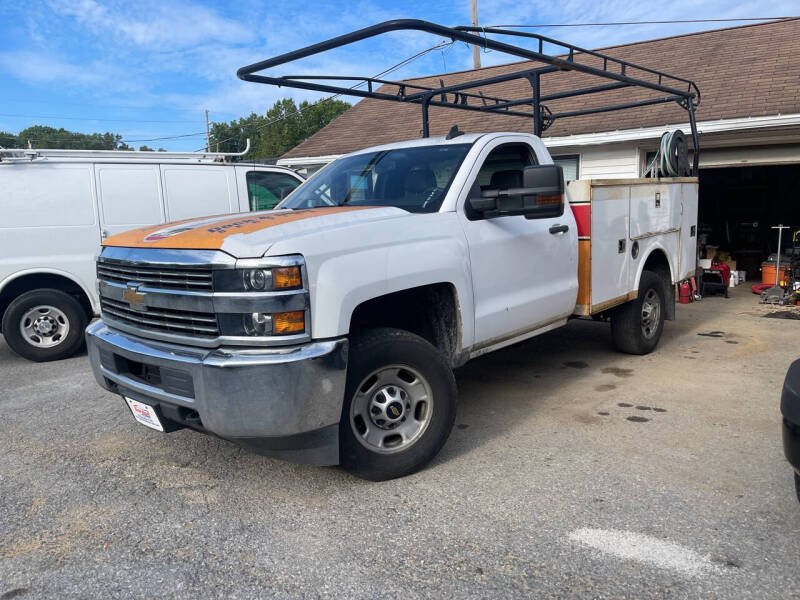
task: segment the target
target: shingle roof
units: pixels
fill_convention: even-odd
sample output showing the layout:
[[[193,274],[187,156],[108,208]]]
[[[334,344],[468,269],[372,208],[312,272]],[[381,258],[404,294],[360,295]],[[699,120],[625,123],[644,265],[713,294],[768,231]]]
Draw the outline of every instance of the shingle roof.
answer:
[[[754,116],[800,113],[800,18],[688,34],[605,48],[604,54],[693,80],[698,85],[703,99],[696,113],[699,121]],[[283,158],[318,156],[346,153],[368,146],[394,142],[419,136],[421,129],[421,113],[419,105],[364,99],[321,130],[285,154]],[[674,103],[557,120],[543,135],[550,136],[590,133],[687,122],[687,113]],[[466,132],[511,131],[532,132],[532,120],[525,118],[430,107],[430,135],[444,135],[454,123]],[[553,112],[578,109],[598,104],[617,103],[653,97],[652,93],[640,88],[627,88],[590,96],[580,96],[546,103]],[[524,61],[486,68],[412,79],[407,81],[438,87],[440,79],[447,85],[537,66],[534,62]],[[542,77],[542,94],[602,83],[598,78],[575,72],[557,72]],[[483,88],[483,93],[512,99],[530,96],[530,87],[525,81],[518,80]],[[580,62],[591,64],[586,56]]]

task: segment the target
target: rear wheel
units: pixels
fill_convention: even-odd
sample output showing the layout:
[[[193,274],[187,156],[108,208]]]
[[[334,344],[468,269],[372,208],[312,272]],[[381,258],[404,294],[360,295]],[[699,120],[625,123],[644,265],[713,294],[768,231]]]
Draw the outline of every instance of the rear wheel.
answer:
[[[78,301],[71,296],[59,290],[51,289],[39,289],[24,293],[11,302],[3,317],[2,323],[4,336],[11,349],[24,358],[39,362],[63,359],[73,354],[82,346],[87,322],[86,314]]]
[[[419,470],[437,454],[449,436],[455,418],[457,393],[454,376],[445,358],[435,347],[419,336],[398,329],[375,329],[355,337],[352,345],[345,398],[340,425],[340,462],[345,469],[362,478],[378,481],[405,476]]]
[[[658,343],[663,330],[666,307],[665,301],[667,297],[663,279],[651,271],[642,271],[637,298],[615,309],[611,317],[611,329],[614,346],[621,352],[638,355],[647,354],[654,350]]]
[[[800,503],[800,474],[799,476],[797,472],[795,472],[794,477],[796,493],[797,498]]]

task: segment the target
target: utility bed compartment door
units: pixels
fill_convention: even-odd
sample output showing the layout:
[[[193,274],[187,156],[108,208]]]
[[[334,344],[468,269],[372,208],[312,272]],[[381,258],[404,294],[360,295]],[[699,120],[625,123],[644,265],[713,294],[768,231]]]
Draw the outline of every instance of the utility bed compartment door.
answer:
[[[632,241],[654,234],[676,231],[680,228],[681,220],[681,185],[656,184],[624,186],[630,190],[630,237]]]
[[[619,298],[629,292],[629,267],[628,216],[631,186],[597,186],[592,188],[592,229],[591,264],[591,305],[595,307]]]
[[[680,185],[681,191],[681,201],[682,213],[681,218],[680,261],[676,282],[694,276],[697,265],[697,227],[698,205],[698,183],[685,183]]]

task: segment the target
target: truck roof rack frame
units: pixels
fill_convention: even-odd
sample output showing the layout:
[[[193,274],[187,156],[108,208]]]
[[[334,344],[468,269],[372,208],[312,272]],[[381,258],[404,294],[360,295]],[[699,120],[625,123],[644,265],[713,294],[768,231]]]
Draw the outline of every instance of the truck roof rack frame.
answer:
[[[422,137],[429,137],[429,106],[439,106],[457,109],[532,118],[534,135],[540,136],[555,120],[664,103],[675,102],[688,112],[694,151],[692,173],[697,175],[699,162],[699,142],[694,109],[700,104],[700,91],[693,81],[537,34],[499,28],[466,26],[449,27],[422,20],[398,19],[383,22],[240,68],[236,74],[242,80],[278,86],[382,100],[420,104],[422,112]],[[376,78],[332,75],[294,75],[270,76],[259,72],[383,34],[397,31],[422,31],[522,58],[545,63],[545,67],[538,67],[446,86],[441,81],[438,88]],[[543,102],[604,92],[627,87],[640,87],[659,94],[650,99],[605,105],[554,114]],[[612,81],[604,84],[549,94],[542,94],[542,75],[563,70],[582,72]],[[518,79],[526,79],[531,87],[531,95],[524,98],[510,99],[464,91]],[[486,34],[527,38],[538,41],[538,51],[486,37]],[[548,54],[543,51],[545,43],[564,49],[563,55]],[[396,86],[396,94],[377,90],[376,86]],[[583,57],[592,57],[603,66],[595,66],[581,62]],[[347,88],[333,82],[355,82]]]

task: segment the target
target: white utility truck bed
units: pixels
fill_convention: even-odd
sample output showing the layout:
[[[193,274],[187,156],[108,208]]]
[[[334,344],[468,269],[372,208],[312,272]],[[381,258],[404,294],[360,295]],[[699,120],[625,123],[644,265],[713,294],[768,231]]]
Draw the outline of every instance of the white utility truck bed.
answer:
[[[698,181],[693,177],[652,179],[610,179],[576,180],[567,185],[567,195],[577,224],[579,241],[578,296],[574,314],[584,316],[600,313],[637,297],[639,276],[644,263],[636,260],[639,255],[647,256],[656,248],[662,249],[668,256],[676,256],[677,264],[673,266],[672,281],[681,281],[694,276],[696,265],[696,228],[698,204]]]

